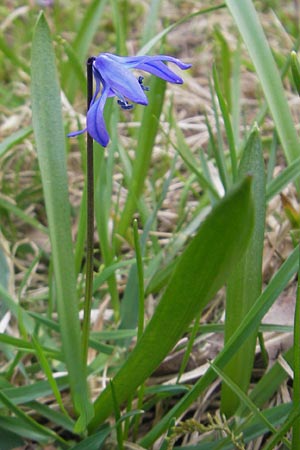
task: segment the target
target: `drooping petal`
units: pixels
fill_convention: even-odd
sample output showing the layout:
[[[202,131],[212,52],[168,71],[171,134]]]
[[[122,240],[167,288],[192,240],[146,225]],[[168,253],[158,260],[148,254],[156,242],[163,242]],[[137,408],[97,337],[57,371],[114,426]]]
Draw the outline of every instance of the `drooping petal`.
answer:
[[[120,56],[108,53],[104,53],[105,55],[119,63],[124,64],[129,68],[137,68],[138,70],[140,64],[143,64],[151,62],[164,61],[171,62],[177,65],[180,69],[185,70],[191,67],[191,64],[187,64],[183,62],[179,59],[168,55],[164,55],[160,54],[156,55],[129,56]]]
[[[91,137],[104,147],[107,146],[110,138],[108,133],[106,127],[103,114],[104,112],[104,108],[109,92],[110,88],[105,86],[100,97],[95,101],[89,109],[87,113],[87,130]]]
[[[181,70],[185,70],[191,67],[191,64],[187,64],[176,58],[166,55],[141,56],[127,57],[118,56],[116,55],[106,54],[110,58],[121,64],[125,64],[126,67],[131,69],[135,68],[136,69],[143,70],[161,78],[168,82],[179,84],[182,84],[183,82],[182,78],[172,71],[163,61],[171,62],[177,65]]]
[[[87,130],[87,128],[84,128],[84,129],[77,131],[68,133],[67,136],[68,137],[75,137],[86,132]]]
[[[158,77],[161,78],[166,81],[169,82],[177,84],[183,84],[183,82],[182,78],[170,69],[169,69],[167,65],[162,62],[158,61],[156,62],[149,62],[144,64],[144,63],[139,64],[138,69],[141,70],[145,71]]]
[[[141,86],[136,78],[124,64],[121,64],[114,59],[108,54],[101,54],[94,60],[94,67],[99,73],[104,82],[117,97],[122,98],[127,98],[133,102],[145,105],[149,104],[147,98]]]

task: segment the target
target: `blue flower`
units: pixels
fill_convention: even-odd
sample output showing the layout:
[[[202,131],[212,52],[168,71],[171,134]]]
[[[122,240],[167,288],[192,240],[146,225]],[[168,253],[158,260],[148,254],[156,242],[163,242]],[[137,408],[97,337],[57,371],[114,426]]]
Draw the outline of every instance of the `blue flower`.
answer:
[[[148,102],[145,92],[150,89],[143,85],[143,76],[136,78],[130,70],[135,69],[144,71],[163,79],[168,82],[182,84],[183,80],[168,67],[164,62],[170,62],[176,64],[180,69],[185,70],[191,67],[191,64],[186,64],[174,57],[163,55],[126,57],[114,55],[109,53],[102,53],[94,59],[93,66],[93,73],[95,81],[95,93],[87,113],[87,127],[83,130],[71,133],[67,136],[72,137],[87,131],[91,137],[104,147],[108,146],[109,136],[106,127],[103,114],[106,101],[108,97],[117,97],[119,106],[124,109],[130,109],[134,106],[127,101],[147,106]]]

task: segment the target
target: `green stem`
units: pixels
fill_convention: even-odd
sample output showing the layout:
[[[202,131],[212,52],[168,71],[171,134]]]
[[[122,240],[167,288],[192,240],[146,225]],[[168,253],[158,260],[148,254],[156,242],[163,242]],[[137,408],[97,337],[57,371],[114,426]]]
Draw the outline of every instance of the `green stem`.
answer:
[[[93,257],[94,235],[94,172],[93,149],[93,139],[87,132],[87,239],[86,262],[86,274],[85,293],[84,312],[82,332],[82,342],[83,350],[82,352],[84,365],[87,363],[88,346],[90,326],[90,314],[92,301],[93,287]],[[87,60],[87,109],[88,109],[93,96],[93,80],[92,65],[95,58],[92,57]]]

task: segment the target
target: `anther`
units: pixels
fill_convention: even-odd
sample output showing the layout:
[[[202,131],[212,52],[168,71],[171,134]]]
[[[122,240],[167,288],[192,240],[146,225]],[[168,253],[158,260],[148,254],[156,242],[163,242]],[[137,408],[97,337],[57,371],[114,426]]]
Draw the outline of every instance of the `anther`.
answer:
[[[125,101],[118,99],[117,102],[119,104],[121,108],[125,110],[129,110],[133,109],[133,105],[128,103],[129,102]]]
[[[147,86],[144,86],[143,82],[144,78],[143,76],[139,76],[138,81],[141,87],[144,91],[148,91],[151,89]]]

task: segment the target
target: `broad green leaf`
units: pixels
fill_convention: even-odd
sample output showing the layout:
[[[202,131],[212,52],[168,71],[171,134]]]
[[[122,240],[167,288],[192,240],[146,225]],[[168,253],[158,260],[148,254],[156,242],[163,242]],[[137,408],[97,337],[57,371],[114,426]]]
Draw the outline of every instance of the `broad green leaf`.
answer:
[[[65,139],[61,107],[60,92],[51,37],[48,25],[42,12],[38,19],[34,33],[32,48],[32,63],[31,67],[32,81],[32,97],[33,125],[37,148],[38,159],[41,173],[51,244],[53,265],[56,285],[57,301],[62,343],[64,356],[69,376],[72,397],[75,409],[80,416],[82,428],[91,415],[91,409],[89,405],[86,378],[81,356],[80,333],[80,326],[78,312],[78,301],[76,291],[75,264],[72,246],[70,214],[67,179]]]
[[[239,169],[239,175],[243,177],[248,173],[253,176],[252,190],[255,215],[254,229],[246,251],[229,278],[227,285],[225,331],[225,344],[237,328],[260,294],[262,287],[262,260],[264,241],[265,207],[265,175],[264,162],[259,133],[256,125],[251,134],[245,147]],[[246,343],[242,346],[226,367],[225,373],[245,392],[248,388],[252,371],[258,326],[253,332],[252,336],[249,336]],[[239,403],[239,398],[235,396],[228,385],[224,384],[222,387],[221,406],[224,413],[228,416],[233,415]]]
[[[173,274],[152,318],[148,324],[142,337],[124,365],[114,378],[114,385],[118,402],[122,403],[132,395],[136,390],[151,374],[178,341],[190,323],[224,283],[230,271],[242,255],[251,233],[253,222],[253,208],[251,198],[251,181],[249,177],[236,188],[217,205],[201,226],[197,233],[179,259]],[[107,387],[95,402],[95,419],[91,421],[90,429],[92,430],[112,412],[113,406],[110,387]]]

